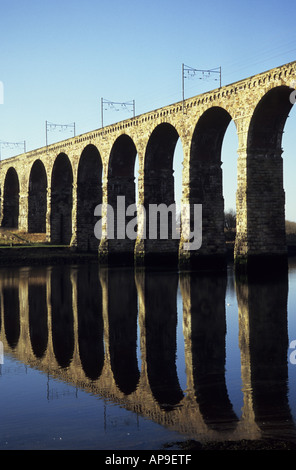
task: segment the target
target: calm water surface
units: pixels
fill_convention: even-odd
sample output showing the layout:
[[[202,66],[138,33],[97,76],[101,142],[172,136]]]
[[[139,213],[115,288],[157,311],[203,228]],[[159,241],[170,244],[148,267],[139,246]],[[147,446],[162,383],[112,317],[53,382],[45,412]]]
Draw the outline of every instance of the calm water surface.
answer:
[[[0,340],[4,353],[0,367],[0,449],[119,449],[123,450],[160,449],[165,443],[190,439],[201,441],[220,441],[271,437],[296,442],[296,369],[290,344],[296,337],[296,261],[291,261],[287,277],[256,281],[237,280],[230,265],[227,275],[140,271],[100,268],[96,265],[8,268],[0,268]]]

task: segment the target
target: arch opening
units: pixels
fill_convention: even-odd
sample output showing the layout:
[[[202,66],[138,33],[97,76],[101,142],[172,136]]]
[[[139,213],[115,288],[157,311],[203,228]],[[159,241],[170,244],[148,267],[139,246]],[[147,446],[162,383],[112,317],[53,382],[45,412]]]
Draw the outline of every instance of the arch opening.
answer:
[[[249,153],[250,151],[277,152],[281,152],[282,135],[287,118],[292,106],[289,98],[291,93],[291,88],[285,86],[281,86],[269,90],[262,98],[258,104],[253,114],[250,125],[247,144]]]
[[[5,179],[4,186],[4,193],[3,212],[2,227],[7,228],[14,229],[18,229],[19,225],[19,194],[20,188],[18,175],[15,169],[12,166],[7,172]]]
[[[224,109],[216,106],[206,110],[197,122],[192,139],[190,154],[189,198],[190,204],[202,204],[202,244],[200,249],[197,254],[199,255],[213,256],[215,259],[221,257],[223,263],[226,253],[226,249],[224,229],[225,221],[224,208],[222,164],[221,158],[223,141],[227,129],[232,119],[231,115]]]
[[[57,157],[53,166],[52,174],[51,193],[51,216],[50,220],[51,232],[51,242],[56,244],[69,245],[71,241],[72,233],[72,214],[73,192],[73,174],[70,160],[66,154],[61,153]]]
[[[233,120],[231,121],[228,126],[225,133],[222,145],[221,155],[222,165],[223,192],[224,204],[224,229],[227,247],[232,250],[233,250],[236,234],[236,204],[237,182],[237,177],[238,141],[238,136],[236,126]]]
[[[181,208],[183,189],[183,166],[184,156],[181,138],[179,137],[176,144],[173,157],[173,164],[174,186],[174,198],[176,206],[177,231],[181,230]]]
[[[108,200],[108,206],[112,208],[113,214],[112,222],[113,226],[110,233],[108,226],[109,241],[109,258],[114,253],[121,252],[121,256],[125,259],[133,259],[135,242],[137,233],[137,223],[134,227],[134,231],[127,232],[127,226],[132,219],[136,220],[137,212],[135,204],[137,199],[136,192],[135,171],[137,155],[137,149],[132,139],[128,135],[124,134],[117,138],[112,147],[109,160],[107,188]],[[128,207],[131,207],[131,214],[127,216],[126,211]]]
[[[29,180],[28,210],[28,233],[46,233],[46,223],[47,201],[47,178],[45,168],[43,164],[40,160],[34,162],[31,170]]]
[[[247,165],[246,180],[247,194],[246,198],[247,216],[247,232],[248,256],[254,255],[258,256],[286,256],[287,251],[286,242],[285,217],[285,194],[283,184],[282,136],[287,118],[292,107],[290,99],[291,89],[287,86],[279,86],[270,90],[261,98],[254,111],[249,127],[247,143]]]
[[[177,262],[179,239],[177,231],[177,210],[175,196],[174,159],[177,143],[179,139],[179,135],[176,129],[170,123],[161,123],[153,131],[148,142],[145,155],[144,172],[144,205],[146,216],[146,225],[145,256],[148,263],[148,258],[152,259],[155,254],[157,258],[161,254],[173,262]]]
[[[94,145],[90,144],[83,151],[81,155],[78,168],[77,185],[77,246],[84,251],[95,251],[98,247],[99,241],[94,234],[95,219],[94,212],[95,207],[102,202],[102,164],[101,157],[98,150]]]
[[[293,106],[286,121],[282,140],[283,156],[283,172],[285,196],[285,208],[286,230],[286,235],[288,247],[296,244],[296,229],[294,224],[296,224],[295,192],[295,180],[294,176],[296,172],[295,145],[296,112],[296,107]]]

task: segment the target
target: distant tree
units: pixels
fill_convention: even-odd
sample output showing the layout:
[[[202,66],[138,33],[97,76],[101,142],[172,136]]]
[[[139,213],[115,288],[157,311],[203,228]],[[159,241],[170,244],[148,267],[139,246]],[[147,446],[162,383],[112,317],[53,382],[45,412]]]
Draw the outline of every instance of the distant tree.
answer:
[[[232,230],[236,228],[236,214],[234,210],[232,209],[228,210],[230,211],[225,212],[225,219],[224,217],[225,223],[225,228],[228,230]]]

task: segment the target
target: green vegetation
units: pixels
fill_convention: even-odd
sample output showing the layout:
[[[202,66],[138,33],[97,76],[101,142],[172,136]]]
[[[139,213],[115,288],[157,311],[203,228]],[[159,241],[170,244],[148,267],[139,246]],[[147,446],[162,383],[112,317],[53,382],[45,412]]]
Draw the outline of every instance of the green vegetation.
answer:
[[[287,242],[288,246],[296,246],[296,222],[286,221],[286,234]]]
[[[231,210],[225,212],[225,222],[224,229],[225,233],[226,243],[230,244],[235,241],[236,229],[236,216],[235,211]],[[295,247],[296,245],[296,222],[286,221],[286,233],[287,245]]]
[[[33,246],[49,246],[46,242],[46,238],[45,234],[30,234],[24,233],[17,231],[12,231],[1,229],[0,232],[0,247],[17,247],[21,246],[23,247],[28,246],[32,247]]]
[[[233,244],[235,240],[236,230],[236,214],[234,210],[230,209],[229,211],[225,212],[224,219],[224,230],[226,242],[228,244]]]

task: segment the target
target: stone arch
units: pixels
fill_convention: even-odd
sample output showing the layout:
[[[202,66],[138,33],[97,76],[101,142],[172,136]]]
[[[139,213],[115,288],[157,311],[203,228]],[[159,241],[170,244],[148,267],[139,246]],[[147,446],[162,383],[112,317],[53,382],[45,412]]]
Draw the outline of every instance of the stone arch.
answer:
[[[241,199],[245,200],[247,227],[247,240],[249,255],[260,253],[265,256],[286,255],[285,218],[285,196],[283,182],[282,135],[288,115],[293,105],[290,100],[291,89],[287,86],[278,86],[268,90],[255,107],[250,123],[248,131],[246,157],[247,164],[244,184],[246,188],[241,185]],[[247,188],[246,197],[242,196]]]
[[[102,202],[102,162],[100,154],[97,148],[94,145],[90,144],[83,149],[78,166],[77,185],[77,245],[79,249],[92,251],[98,248],[98,244],[99,242],[94,235],[94,229],[95,223],[94,210],[96,206]]]
[[[122,258],[133,258],[134,248],[137,228],[135,223],[135,228],[134,233],[128,235],[135,235],[132,237],[126,235],[126,228],[131,219],[136,217],[136,208],[130,216],[125,216],[125,210],[130,206],[136,203],[135,165],[137,154],[137,150],[134,142],[131,137],[126,134],[121,134],[115,141],[111,150],[108,167],[107,193],[108,197],[108,205],[113,208],[114,222],[114,236],[109,238],[109,256],[115,253],[118,260],[120,250]],[[117,198],[125,196],[119,200]],[[122,215],[122,219],[118,218]]]
[[[174,151],[179,135],[175,127],[169,123],[161,123],[155,127],[151,134],[146,148],[145,159],[145,171],[154,170],[154,171],[161,170],[168,170],[172,169],[173,163],[173,159]]]
[[[14,229],[18,229],[19,223],[19,197],[20,187],[18,175],[14,167],[10,167],[7,172],[5,178],[3,195],[4,199],[3,204],[3,212],[2,227]]]
[[[192,138],[190,154],[190,165],[191,169],[194,169],[194,165],[198,165],[200,163],[221,163],[221,151],[223,139],[227,128],[232,118],[230,114],[223,108],[216,106],[208,108],[200,117],[195,127]]]
[[[51,215],[50,219],[51,233],[51,242],[58,244],[69,245],[71,240],[72,232],[72,214],[73,192],[73,173],[70,161],[67,155],[61,152],[56,158],[53,167],[51,181]]]
[[[284,86],[273,87],[267,91],[257,104],[253,113],[249,127],[247,143],[248,151],[256,150],[260,150],[264,152],[270,151],[277,152],[281,152],[281,144],[284,127],[289,113],[293,105],[290,100],[292,88],[282,85]]]
[[[119,177],[126,178],[133,177],[134,168],[137,151],[136,147],[131,137],[126,134],[121,134],[115,141],[112,147],[109,160],[108,171],[108,177]]]
[[[40,160],[36,160],[32,166],[29,178],[28,210],[28,233],[46,233],[46,223],[47,201],[47,178],[46,171],[44,165]]]
[[[198,252],[191,252],[192,262],[195,257],[198,263],[202,263],[202,255],[212,256],[215,264],[220,257],[222,264],[226,253],[224,231],[224,209],[223,186],[221,152],[224,136],[232,118],[228,111],[218,106],[214,106],[207,109],[200,117],[195,127],[192,138],[190,152],[189,177],[189,201],[191,205],[196,204],[202,204],[202,245]]]
[[[169,208],[175,208],[175,196],[173,164],[174,154],[179,135],[175,127],[168,123],[161,123],[155,127],[151,134],[147,144],[144,163],[144,205],[146,213],[146,229],[145,252],[146,262],[152,261],[152,251],[158,259],[160,254],[173,262],[174,264],[177,260],[178,247],[179,242],[175,232],[176,228],[176,215],[174,211],[170,211]],[[163,208],[163,214],[167,213],[167,218],[160,218],[160,212],[158,213],[159,217],[152,219],[149,209],[161,205],[165,205]]]

